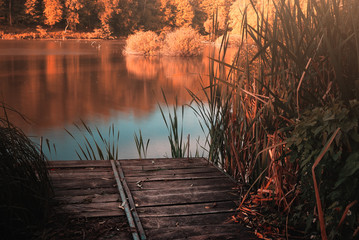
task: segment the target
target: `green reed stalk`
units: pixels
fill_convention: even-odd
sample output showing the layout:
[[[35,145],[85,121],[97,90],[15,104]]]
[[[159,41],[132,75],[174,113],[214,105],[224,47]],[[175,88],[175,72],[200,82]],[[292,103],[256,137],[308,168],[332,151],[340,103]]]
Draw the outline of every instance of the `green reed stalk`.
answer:
[[[134,135],[134,139],[139,156],[140,159],[148,157],[147,156],[147,152],[150,140],[151,139],[147,139],[146,144],[145,143],[143,139],[142,133],[140,129],[139,131],[139,137],[135,132]]]
[[[169,133],[168,139],[170,144],[172,158],[184,158],[187,150],[189,155],[189,142],[185,143],[183,139],[183,125],[184,111],[184,107],[182,104],[180,114],[181,112],[181,116],[178,116],[177,107],[178,109],[177,97],[175,100],[175,104],[173,107],[173,112],[171,113],[165,93],[164,93],[162,89],[162,93],[168,112],[168,119],[166,116],[161,106],[159,104],[159,108],[161,112],[162,117]]]
[[[75,124],[74,125],[81,133],[82,131],[83,142],[81,143],[76,139],[72,133],[65,129],[68,134],[75,140],[78,146],[79,150],[76,150],[76,153],[80,160],[114,160],[118,159],[119,155],[119,131],[115,129],[114,123],[108,128],[108,134],[105,138],[97,126],[94,131],[83,121],[81,119],[81,125]]]

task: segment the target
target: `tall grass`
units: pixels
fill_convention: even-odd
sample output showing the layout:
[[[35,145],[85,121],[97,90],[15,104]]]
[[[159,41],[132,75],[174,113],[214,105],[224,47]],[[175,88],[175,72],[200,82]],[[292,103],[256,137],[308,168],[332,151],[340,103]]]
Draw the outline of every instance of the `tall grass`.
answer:
[[[147,153],[150,140],[151,139],[147,139],[146,143],[143,138],[141,130],[139,130],[139,134],[138,136],[135,132],[134,135],[134,139],[136,146],[137,151],[140,159],[145,158],[147,157]]]
[[[77,129],[82,133],[82,137],[83,141],[81,143],[70,131],[66,130],[69,135],[76,141],[78,148],[79,149],[75,151],[80,160],[117,160],[119,157],[119,140],[120,134],[113,124],[109,127],[107,135],[101,132],[97,126],[94,130],[83,121],[81,121],[81,125],[77,124],[74,124]]]
[[[358,98],[359,56],[359,7],[354,0],[345,1],[335,0],[306,1],[292,0],[273,1],[273,15],[263,8],[259,8],[260,4],[249,1],[244,10],[242,25],[240,46],[236,56],[232,62],[225,62],[224,58],[228,47],[228,36],[224,34],[218,56],[211,56],[209,73],[210,85],[203,88],[205,99],[201,99],[191,92],[194,102],[193,108],[201,121],[201,125],[207,136],[209,159],[217,163],[242,182],[250,185],[262,193],[260,202],[273,202],[287,215],[298,203],[298,197],[300,193],[297,189],[299,183],[300,171],[299,160],[293,156],[289,158],[290,150],[286,148],[287,140],[298,121],[302,120],[302,111],[323,106],[342,100],[349,105],[349,100]],[[247,13],[248,9],[255,13],[256,22],[249,24]],[[327,133],[322,133],[324,139]]]
[[[32,237],[35,232],[40,230],[46,222],[49,209],[49,201],[52,194],[52,189],[47,169],[47,162],[39,150],[29,138],[18,128],[9,121],[7,113],[11,109],[2,104],[4,114],[0,119],[0,220],[0,235],[6,239],[28,239]]]
[[[174,103],[172,114],[167,100],[167,99],[162,89],[163,96],[168,112],[167,117],[160,104],[159,107],[162,117],[167,128],[169,134],[168,138],[170,145],[172,158],[184,158],[186,154],[189,155],[189,139],[186,144],[183,134],[183,125],[184,111],[184,107],[182,104],[180,114],[179,116],[177,108],[178,108],[177,97],[175,100],[175,105]]]

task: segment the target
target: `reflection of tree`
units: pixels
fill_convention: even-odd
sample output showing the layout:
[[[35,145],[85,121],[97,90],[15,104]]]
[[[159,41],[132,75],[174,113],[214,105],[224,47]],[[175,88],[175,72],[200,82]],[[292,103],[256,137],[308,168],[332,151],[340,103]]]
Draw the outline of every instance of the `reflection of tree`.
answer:
[[[205,72],[204,66],[202,64],[202,59],[198,57],[192,58],[170,57],[163,57],[161,62],[161,66],[165,75],[167,79],[170,79],[173,85],[188,87],[194,85],[198,85],[197,83],[199,80],[199,76],[204,74]]]
[[[126,68],[128,72],[143,80],[150,80],[154,78],[158,75],[160,68],[160,58],[157,56],[149,56],[143,57],[145,56],[130,55],[126,55]]]
[[[65,42],[41,41],[30,41],[22,44],[27,44],[25,48],[34,52],[41,50],[53,53],[48,55],[30,55],[26,57],[0,57],[0,61],[5,63],[0,66],[0,95],[7,103],[20,111],[34,121],[43,128],[50,127],[61,127],[65,124],[69,124],[81,118],[85,120],[94,116],[100,116],[104,118],[109,118],[116,111],[142,116],[149,114],[157,109],[157,103],[163,101],[161,87],[165,92],[169,103],[173,103],[176,95],[180,104],[185,104],[191,100],[186,88],[196,91],[200,88],[200,73],[204,82],[206,80],[208,61],[208,54],[198,58],[191,58],[157,57],[149,58],[130,56],[124,58],[116,51],[119,46],[114,42],[99,42],[101,49],[91,48],[90,43],[74,41]],[[20,121],[25,131],[29,126]],[[93,53],[87,56],[90,48]],[[17,46],[9,46],[10,49]]]
[[[206,73],[206,66],[202,64],[202,58],[200,57],[191,58],[177,57],[163,57],[155,56],[149,57],[129,55],[125,57],[126,61],[126,67],[129,73],[134,75],[138,79],[149,81],[156,85],[155,90],[163,88],[170,102],[177,96],[181,104],[188,102],[190,99],[186,89],[190,89],[198,92],[200,85],[200,75],[204,81],[208,78],[204,77]],[[157,98],[160,102],[162,100],[160,92],[156,92]]]
[[[157,77],[160,82],[164,77],[166,81],[171,80],[173,85],[188,86],[194,82],[198,81],[199,75],[204,73],[204,68],[202,64],[202,59],[197,57],[195,58],[167,57],[161,57],[157,56],[147,57],[142,56],[126,55],[126,67],[128,72],[134,75],[138,78],[144,80],[152,80]]]

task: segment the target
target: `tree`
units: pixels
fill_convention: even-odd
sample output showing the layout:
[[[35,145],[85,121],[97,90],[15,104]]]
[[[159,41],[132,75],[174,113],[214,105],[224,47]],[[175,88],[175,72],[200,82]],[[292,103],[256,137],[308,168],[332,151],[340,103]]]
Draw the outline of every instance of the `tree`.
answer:
[[[188,27],[192,25],[194,16],[194,12],[193,7],[190,1],[191,0],[175,0],[176,12],[176,27]]]
[[[148,30],[157,31],[164,27],[162,26],[167,25],[167,24],[162,11],[162,0],[146,0],[144,1],[138,1],[138,13],[140,16],[138,27],[143,30]],[[166,0],[169,1],[171,0]]]
[[[0,22],[5,22],[5,19],[7,18],[5,18],[7,10],[6,12],[6,5],[4,0],[0,0],[0,17],[1,15],[0,20]]]
[[[80,23],[79,12],[84,6],[80,0],[65,0],[65,5],[66,9],[65,11],[66,15],[66,19],[67,23],[70,28],[71,29],[76,30],[76,25]]]
[[[62,15],[63,11],[62,10],[62,6],[59,0],[44,0],[44,13],[45,19],[44,23],[50,26],[52,26],[58,22],[62,20]]]
[[[114,6],[114,10],[112,13],[110,20],[110,26],[113,31],[122,35],[132,33],[137,27],[139,21],[138,6],[138,2],[135,0],[119,0],[116,6]]]
[[[8,24],[9,25],[17,24],[26,22],[26,17],[24,8],[26,0],[0,0],[0,23],[1,21]]]
[[[101,7],[99,6],[99,2],[94,0],[90,1],[86,0],[81,0],[82,8],[78,10],[79,20],[79,22],[76,26],[83,29],[92,30],[101,26],[101,22],[99,16],[101,11]]]
[[[218,30],[224,30],[227,24],[228,20],[228,15],[230,7],[232,4],[233,0],[203,0],[201,6],[203,10],[207,15],[207,18],[204,24],[204,25],[206,32],[210,33],[213,31],[212,27],[214,18],[214,15],[217,14]]]
[[[29,20],[35,22],[41,21],[40,20],[42,16],[42,12],[43,12],[41,8],[41,2],[38,0],[26,0],[25,5],[25,13],[29,16],[30,16]]]
[[[162,15],[162,19],[163,27],[161,28],[168,28],[169,30],[175,27],[176,25],[176,7],[173,2],[172,0],[161,0],[160,10]]]

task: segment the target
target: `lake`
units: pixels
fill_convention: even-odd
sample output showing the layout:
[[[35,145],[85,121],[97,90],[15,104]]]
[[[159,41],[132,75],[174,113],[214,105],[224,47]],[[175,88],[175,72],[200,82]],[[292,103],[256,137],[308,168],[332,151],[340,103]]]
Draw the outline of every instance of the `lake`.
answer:
[[[168,140],[168,133],[159,109],[158,104],[164,105],[161,89],[165,92],[169,104],[173,105],[177,96],[179,106],[190,103],[191,98],[186,89],[201,94],[201,78],[205,85],[208,84],[208,56],[212,50],[209,46],[204,49],[203,56],[191,58],[163,57],[123,56],[124,41],[114,41],[68,40],[64,41],[48,40],[0,40],[0,101],[4,102],[27,117],[30,123],[26,122],[16,114],[10,114],[10,120],[24,131],[34,142],[39,143],[41,135],[45,139],[49,139],[51,144],[55,144],[56,150],[50,155],[44,146],[44,151],[50,159],[62,160],[78,159],[76,152],[78,148],[76,142],[65,130],[70,131],[79,142],[83,141],[82,133],[77,130],[73,123],[80,124],[82,119],[89,126],[93,128],[97,127],[105,136],[112,123],[120,133],[119,155],[121,159],[139,158],[134,140],[134,133],[141,130],[144,139],[150,139],[147,157],[165,157],[171,155]],[[198,147],[196,140],[199,136],[202,143],[204,138],[196,117],[190,109],[186,108],[184,119],[184,135],[185,139],[190,134],[191,142],[190,147],[193,155]]]

